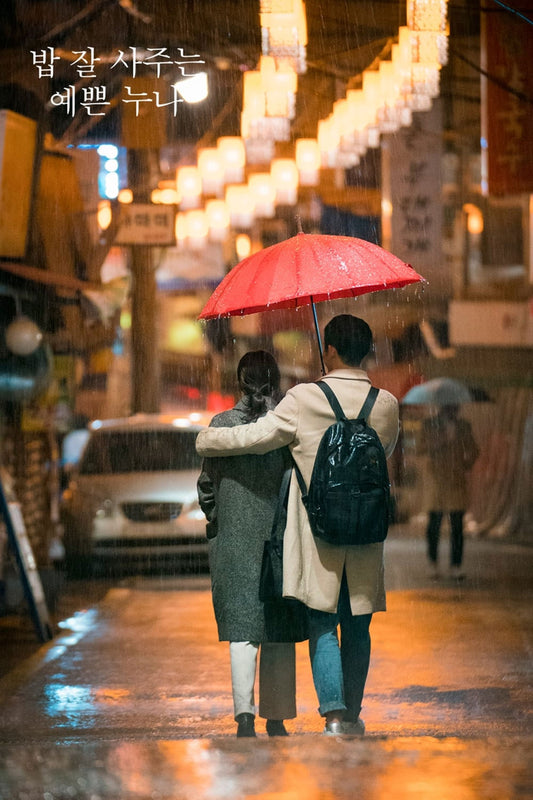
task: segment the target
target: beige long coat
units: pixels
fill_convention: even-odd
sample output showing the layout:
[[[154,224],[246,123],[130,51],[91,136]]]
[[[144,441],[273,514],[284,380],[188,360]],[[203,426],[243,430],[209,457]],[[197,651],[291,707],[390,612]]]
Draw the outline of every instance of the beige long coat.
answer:
[[[360,546],[333,546],[315,538],[312,534],[296,478],[293,473],[289,495],[287,524],[284,541],[284,596],[297,598],[311,608],[328,612],[336,612],[343,570],[346,569],[352,612],[356,616],[386,609],[382,543]],[[237,455],[247,453],[261,454],[288,444],[308,486],[320,439],[335,417],[323,392],[315,384],[307,383],[291,388],[276,408],[254,423],[230,428],[209,428],[198,435],[196,447],[202,456]],[[325,379],[335,393],[347,417],[356,418],[370,387],[370,380],[364,370],[346,368],[329,372]],[[388,457],[392,452],[398,436],[398,404],[396,398],[386,390],[380,390],[369,420],[380,438]]]
[[[469,422],[461,418],[450,419],[445,416],[437,416],[425,420],[419,450],[426,458],[421,506],[423,511],[463,511],[468,508],[469,498],[469,474],[479,454],[478,448]]]

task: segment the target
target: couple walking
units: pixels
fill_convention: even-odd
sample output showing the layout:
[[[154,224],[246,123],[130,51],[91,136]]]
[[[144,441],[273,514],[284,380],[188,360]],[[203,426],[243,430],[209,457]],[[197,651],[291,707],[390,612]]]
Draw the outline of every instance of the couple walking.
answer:
[[[269,537],[284,466],[284,451],[287,447],[308,485],[320,439],[335,417],[323,392],[313,382],[292,387],[281,400],[279,394],[280,374],[273,356],[263,351],[247,353],[238,365],[237,375],[242,397],[233,409],[214,417],[209,428],[197,435],[197,451],[206,458],[198,484],[200,502],[207,519],[214,608],[220,641],[229,641],[235,719],[238,723],[237,736],[255,736],[254,686],[257,658],[260,647],[259,688],[259,715],[265,718],[268,735],[287,735],[283,720],[296,717],[294,644],[266,641],[264,609],[258,594],[260,568],[264,540]],[[370,625],[373,612],[386,610],[382,544],[336,546],[313,537],[296,477],[293,473],[289,493],[283,557],[283,595],[297,599],[307,607],[311,668],[321,716],[325,719],[325,734],[364,734],[360,713],[370,657]],[[372,333],[365,320],[345,314],[334,317],[324,329],[324,359],[328,372],[323,380],[332,388],[348,418],[356,418],[370,387],[370,380],[360,365],[372,346]],[[398,403],[392,394],[381,389],[369,418],[389,457],[398,437]]]

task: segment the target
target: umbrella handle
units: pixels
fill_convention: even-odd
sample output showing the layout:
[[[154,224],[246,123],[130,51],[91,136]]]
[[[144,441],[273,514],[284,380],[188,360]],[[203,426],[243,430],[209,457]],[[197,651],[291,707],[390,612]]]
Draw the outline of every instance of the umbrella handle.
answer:
[[[321,370],[322,376],[326,374],[323,355],[323,347],[318,322],[316,307],[314,302],[312,296],[310,297],[315,329],[316,333],[318,342],[320,358],[321,366]]]

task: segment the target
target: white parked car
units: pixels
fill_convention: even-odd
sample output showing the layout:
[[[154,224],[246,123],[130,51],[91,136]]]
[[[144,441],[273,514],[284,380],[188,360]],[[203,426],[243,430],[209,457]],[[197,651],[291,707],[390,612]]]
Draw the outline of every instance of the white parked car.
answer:
[[[128,418],[94,421],[89,427],[89,435],[78,464],[60,501],[66,569],[72,575],[89,574],[94,566],[128,565],[132,563],[150,567],[165,559],[170,559],[190,568],[198,569],[207,567],[207,543],[205,531],[205,518],[198,504],[196,486],[202,459],[195,453],[196,434],[210,422],[208,413],[187,413],[181,415],[138,414]]]

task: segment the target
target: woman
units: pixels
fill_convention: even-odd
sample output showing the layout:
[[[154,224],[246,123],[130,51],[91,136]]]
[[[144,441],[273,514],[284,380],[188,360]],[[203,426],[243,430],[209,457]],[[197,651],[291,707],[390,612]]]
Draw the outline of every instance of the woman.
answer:
[[[255,736],[255,715],[254,686],[258,651],[261,643],[259,679],[259,715],[267,719],[266,730],[270,736],[287,735],[283,720],[296,717],[295,692],[295,649],[293,643],[275,643],[267,641],[264,605],[259,599],[259,580],[264,541],[269,538],[285,463],[284,450],[277,450],[262,456],[252,455],[205,459],[198,483],[199,502],[206,517],[213,602],[220,641],[229,641],[232,685],[235,719],[238,724],[237,737]],[[211,427],[228,427],[253,422],[276,405],[280,397],[280,373],[275,359],[268,352],[260,350],[246,353],[238,363],[237,378],[242,397],[232,409],[218,414],[211,420]]]

